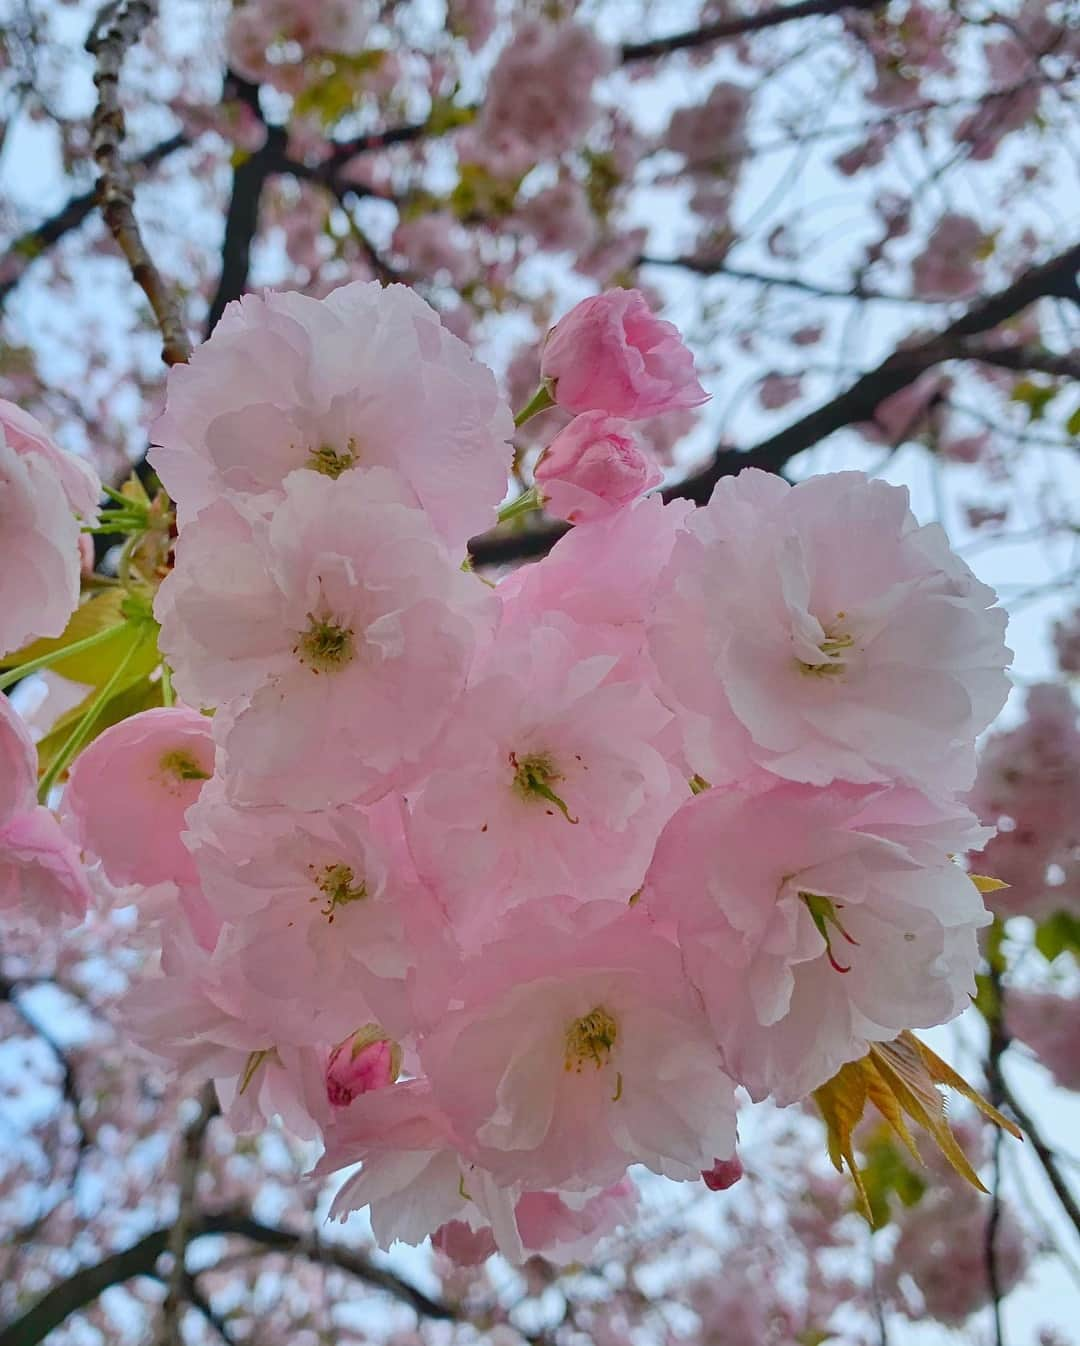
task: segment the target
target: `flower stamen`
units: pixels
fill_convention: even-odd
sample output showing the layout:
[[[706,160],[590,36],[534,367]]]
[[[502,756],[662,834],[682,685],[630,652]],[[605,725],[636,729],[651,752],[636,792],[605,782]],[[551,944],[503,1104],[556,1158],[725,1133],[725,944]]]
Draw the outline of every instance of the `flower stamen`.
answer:
[[[591,1062],[598,1070],[607,1064],[618,1035],[617,1023],[612,1015],[602,1006],[596,1006],[586,1014],[572,1021],[565,1033],[565,1071],[581,1073],[587,1062]],[[621,1077],[616,1091],[621,1094]]]
[[[841,974],[851,971],[851,965],[843,966],[837,960],[832,949],[832,938],[831,929],[838,931],[845,941],[853,946],[858,947],[859,943],[845,928],[837,914],[843,908],[831,899],[821,895],[801,890],[798,897],[805,903],[815,925],[825,942],[827,958],[833,969]]]

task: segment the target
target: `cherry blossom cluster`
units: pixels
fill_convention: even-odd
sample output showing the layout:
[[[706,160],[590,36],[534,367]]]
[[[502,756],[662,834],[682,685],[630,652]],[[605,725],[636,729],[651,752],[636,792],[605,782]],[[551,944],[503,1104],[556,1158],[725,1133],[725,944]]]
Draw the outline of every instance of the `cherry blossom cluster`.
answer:
[[[61,804],[70,834],[108,883],[126,890],[157,930],[161,965],[126,1001],[132,1036],[188,1073],[213,1078],[231,1124],[257,1132],[273,1118],[325,1147],[318,1172],[350,1170],[332,1206],[337,1217],[367,1205],[378,1242],[435,1240],[451,1256],[578,1259],[635,1209],[629,1166],[720,1190],[738,1179],[734,1089],[794,1104],[879,1041],[954,1018],[968,1003],[986,909],[957,858],[990,837],[959,797],[974,781],[974,742],[1006,698],[1004,615],[935,527],[916,523],[904,490],[848,472],[793,485],[755,470],[722,481],[706,507],[645,494],[661,477],[638,437],[638,423],[706,399],[680,335],[631,290],[582,302],[548,334],[538,390],[518,422],[557,406],[573,417],[542,451],[530,492],[500,510],[505,520],[539,503],[576,525],[546,558],[491,584],[465,562],[468,538],[495,522],[506,494],[514,423],[491,375],[412,290],[354,283],[318,300],[287,292],[241,300],[187,365],[173,369],[151,459],[176,507],[180,537],[154,606],[176,703],[143,711],[104,731],[74,762]]]

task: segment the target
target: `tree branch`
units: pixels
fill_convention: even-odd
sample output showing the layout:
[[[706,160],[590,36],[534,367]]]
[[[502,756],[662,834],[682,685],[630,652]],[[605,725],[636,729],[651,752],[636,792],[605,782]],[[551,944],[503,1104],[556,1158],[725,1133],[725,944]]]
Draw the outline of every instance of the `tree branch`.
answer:
[[[94,210],[98,201],[97,188],[72,197],[54,214],[38,225],[15,238],[0,258],[0,309],[31,264],[65,236],[78,228]],[[128,164],[128,170],[150,171],[178,150],[188,147],[192,142],[186,133],[179,132],[153,146]]]
[[[375,1265],[364,1255],[335,1244],[319,1242],[317,1238],[262,1224],[240,1211],[198,1216],[191,1224],[189,1242],[210,1235],[237,1235],[268,1251],[299,1256],[350,1275],[386,1293],[412,1308],[419,1316],[442,1321],[459,1321],[463,1319],[456,1307],[434,1299],[391,1271]],[[129,1247],[104,1258],[96,1265],[81,1269],[51,1289],[19,1318],[0,1330],[0,1346],[35,1346],[69,1317],[90,1304],[107,1289],[138,1276],[153,1276],[158,1258],[168,1249],[172,1227],[167,1225],[153,1230]]]
[[[203,1087],[197,1099],[198,1112],[182,1133],[177,1177],[178,1199],[177,1216],[169,1235],[168,1248],[172,1261],[162,1313],[160,1338],[161,1346],[183,1346],[179,1323],[180,1308],[188,1280],[186,1265],[186,1252],[196,1214],[197,1183],[206,1131],[218,1108],[213,1085],[208,1082]]]
[[[721,447],[703,468],[663,490],[664,500],[682,498],[705,504],[719,480],[751,466],[778,474],[794,456],[844,427],[870,421],[881,402],[908,385],[929,368],[952,359],[981,358],[987,347],[966,340],[990,331],[1040,298],[1054,296],[1080,301],[1076,278],[1080,267],[1080,241],[1044,263],[1029,268],[1004,289],[974,305],[941,332],[893,352],[874,369],[862,375],[842,393],[769,438],[744,451]],[[476,567],[503,564],[544,555],[567,530],[565,524],[549,523],[510,534],[496,530],[469,540],[469,553]]]
[[[86,49],[95,59],[94,83],[99,96],[91,121],[92,154],[99,170],[97,197],[105,223],[128,263],[133,278],[147,296],[162,336],[162,356],[167,365],[186,362],[192,352],[179,306],[148,253],[134,214],[134,185],[129,169],[120,152],[127,128],[119,96],[119,77],[125,56],[156,16],[156,0],[110,0],[100,11],[87,40]]]
[[[1080,1237],[1080,1206],[1059,1168],[1055,1155],[1038,1130],[1035,1122],[1019,1102],[1006,1080],[1002,1077],[1001,1097],[1016,1119],[1017,1123],[1028,1139],[1061,1206],[1076,1232]]]
[[[885,0],[800,0],[796,3],[725,19],[690,30],[664,37],[623,45],[621,53],[622,61],[626,63],[663,56],[679,50],[698,47],[774,27],[805,18],[838,14],[846,10],[862,11],[881,7]]]

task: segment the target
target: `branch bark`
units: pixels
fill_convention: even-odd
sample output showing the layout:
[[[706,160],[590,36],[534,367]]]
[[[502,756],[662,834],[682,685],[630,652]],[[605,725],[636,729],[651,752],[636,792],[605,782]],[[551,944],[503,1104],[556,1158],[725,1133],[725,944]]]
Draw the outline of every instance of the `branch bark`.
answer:
[[[295,1255],[344,1272],[388,1294],[413,1309],[419,1316],[441,1321],[461,1321],[461,1315],[454,1306],[433,1299],[408,1281],[373,1263],[360,1253],[285,1229],[265,1225],[239,1211],[200,1216],[191,1223],[189,1241],[211,1235],[236,1235],[266,1251]],[[83,1268],[52,1288],[22,1316],[0,1330],[0,1346],[35,1346],[73,1314],[91,1304],[107,1289],[141,1275],[153,1276],[158,1258],[168,1249],[172,1229],[171,1225],[152,1230],[130,1247],[109,1255],[93,1266]]]
[[[664,37],[624,45],[621,54],[624,63],[656,58],[680,50],[699,47],[811,17],[834,15],[846,11],[863,11],[882,7],[884,0],[801,0],[797,3],[724,19],[690,30]]]
[[[101,8],[85,46],[96,62],[94,82],[99,97],[91,121],[91,141],[94,160],[99,170],[97,197],[105,223],[127,261],[133,278],[147,297],[162,335],[162,357],[168,365],[186,362],[192,351],[177,300],[149,255],[134,214],[134,183],[121,151],[127,128],[119,95],[119,80],[124,58],[156,16],[156,0],[112,0]]]

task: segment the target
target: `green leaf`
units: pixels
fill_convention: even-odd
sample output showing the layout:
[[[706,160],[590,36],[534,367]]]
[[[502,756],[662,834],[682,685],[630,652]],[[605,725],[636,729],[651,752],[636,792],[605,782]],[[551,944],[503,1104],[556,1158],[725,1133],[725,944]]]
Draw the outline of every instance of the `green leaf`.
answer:
[[[1048,406],[1058,394],[1060,388],[1053,385],[1040,383],[1030,379],[1020,380],[1014,387],[1010,399],[1027,407],[1029,422],[1035,422],[1043,419]]]
[[[882,1228],[888,1223],[890,1216],[890,1196],[895,1195],[905,1207],[912,1207],[921,1199],[927,1188],[927,1181],[916,1169],[900,1148],[890,1140],[888,1128],[882,1125],[862,1144],[864,1163],[861,1173],[874,1228]]]
[[[1080,437],[1080,406],[1078,406],[1069,417],[1065,424],[1066,431],[1069,435]]]
[[[104,684],[140,634],[139,624],[127,622],[132,612],[129,596],[118,588],[97,594],[77,608],[62,636],[53,639],[36,641],[0,660],[0,668],[15,668],[113,627],[119,627],[115,636],[67,658],[59,658],[48,666],[52,671],[73,681],[98,687]],[[129,685],[146,676],[160,662],[155,640],[149,638],[126,672],[123,685]]]
[[[1061,954],[1067,952],[1080,960],[1080,920],[1069,912],[1061,910],[1037,925],[1035,940],[1035,945],[1044,958],[1051,962]]]

